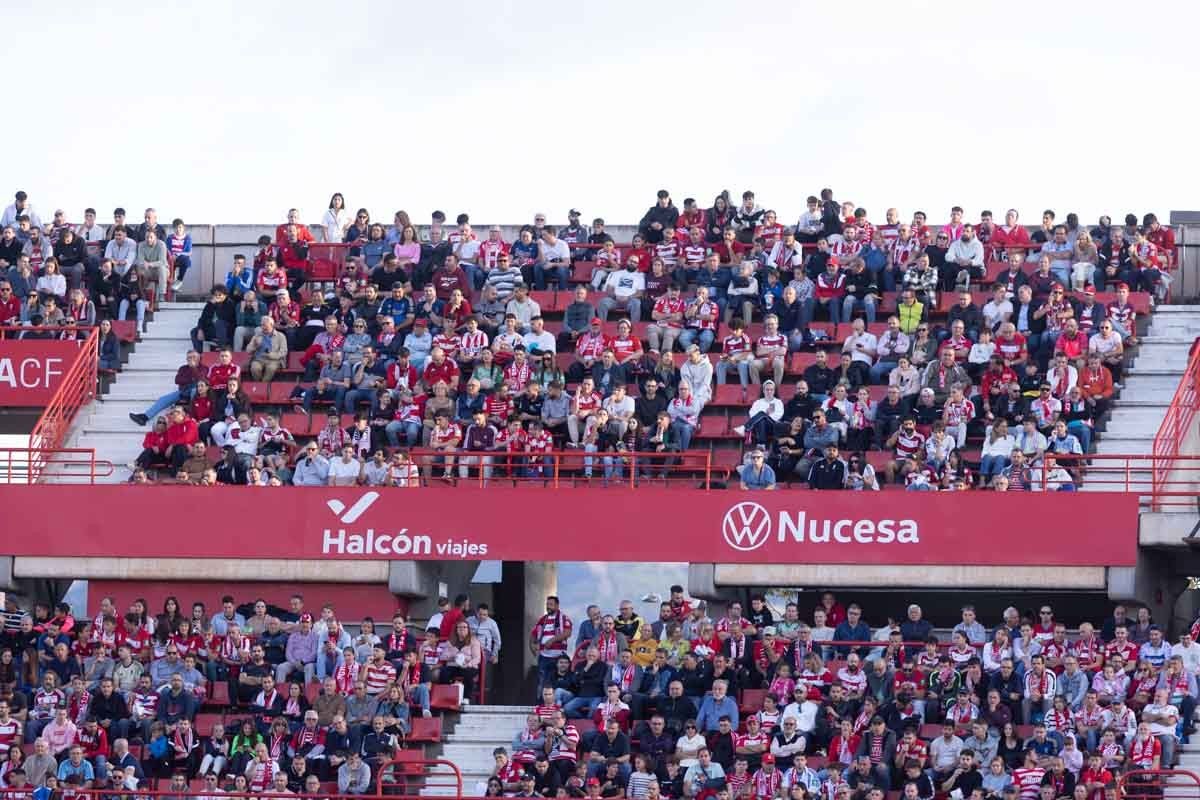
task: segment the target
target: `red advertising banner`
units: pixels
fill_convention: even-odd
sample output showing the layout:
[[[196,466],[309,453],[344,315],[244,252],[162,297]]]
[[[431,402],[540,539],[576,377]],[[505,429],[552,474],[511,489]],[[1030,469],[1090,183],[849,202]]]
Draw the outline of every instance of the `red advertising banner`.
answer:
[[[0,341],[0,407],[35,407],[47,405],[80,352],[79,342],[56,340],[17,340],[3,337]]]
[[[20,556],[311,559],[501,560],[952,565],[1134,565],[1136,560],[1138,511],[1137,495],[1118,493],[976,493],[936,494],[785,491],[759,492],[640,489],[544,490],[469,487],[428,489],[359,488],[129,487],[56,485],[0,488],[4,532],[0,553]]]

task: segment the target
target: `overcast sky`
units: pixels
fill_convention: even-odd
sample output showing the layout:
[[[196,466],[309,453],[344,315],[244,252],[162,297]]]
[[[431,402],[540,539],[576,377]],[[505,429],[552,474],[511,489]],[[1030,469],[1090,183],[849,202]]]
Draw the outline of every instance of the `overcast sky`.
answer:
[[[475,223],[527,221],[540,210],[559,222],[571,206],[615,222],[635,222],[662,187],[709,205],[717,191],[755,189],[761,203],[793,222],[807,195],[827,185],[881,221],[886,207],[897,206],[905,220],[918,206],[939,221],[956,202],[974,219],[980,210],[1016,206],[1029,223],[1046,207],[1094,216],[1198,207],[1195,90],[1200,71],[1196,40],[1200,3],[1179,1],[1140,8],[1114,2],[896,3],[692,2],[554,2],[326,3],[209,1],[147,4],[16,3],[4,11],[9,89],[2,194],[23,188],[43,214],[61,206],[74,221],[91,204],[106,222],[115,204],[199,223],[275,222],[292,206],[317,223],[333,190],[385,221],[399,208],[424,223],[432,209],[470,213]]]

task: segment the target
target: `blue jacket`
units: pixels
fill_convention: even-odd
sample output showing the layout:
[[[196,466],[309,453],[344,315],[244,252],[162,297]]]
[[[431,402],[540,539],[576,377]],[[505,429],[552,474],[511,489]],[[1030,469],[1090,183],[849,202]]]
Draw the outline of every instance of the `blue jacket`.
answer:
[[[855,626],[851,626],[848,621],[844,621],[835,628],[833,641],[872,641],[872,632],[868,624],[861,621]],[[838,647],[837,652],[838,656],[843,658],[850,653],[851,647]],[[858,648],[860,658],[867,652],[867,648]]]
[[[739,723],[739,715],[737,703],[733,698],[727,695],[718,703],[711,694],[707,694],[702,701],[696,720],[699,730],[706,733],[717,731],[719,721],[722,716],[729,716],[732,729],[737,730]]]

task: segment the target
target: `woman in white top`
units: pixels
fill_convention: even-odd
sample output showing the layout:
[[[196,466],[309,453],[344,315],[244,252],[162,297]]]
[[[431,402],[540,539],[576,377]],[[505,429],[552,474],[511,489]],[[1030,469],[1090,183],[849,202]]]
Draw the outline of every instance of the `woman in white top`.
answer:
[[[749,433],[753,439],[753,443],[764,443],[770,440],[774,428],[774,424],[782,418],[784,407],[782,402],[776,395],[776,386],[774,381],[769,379],[762,384],[762,396],[753,403],[750,409],[748,421],[744,424],[736,427],[734,431],[740,435]]]
[[[1081,290],[1087,285],[1094,285],[1094,274],[1098,258],[1098,249],[1087,232],[1081,231],[1075,241],[1073,248],[1073,262],[1071,270],[1072,286],[1074,290]]]
[[[1016,445],[1016,439],[1009,435],[1007,421],[1003,419],[999,419],[987,429],[981,453],[980,474],[985,483],[990,479],[999,474],[1011,463],[1011,454]]]
[[[353,486],[357,484],[362,470],[362,465],[355,457],[355,445],[347,444],[342,447],[341,458],[330,462],[328,473],[328,486]]]
[[[60,307],[66,307],[67,284],[65,276],[60,273],[56,259],[52,258],[47,258],[44,263],[44,273],[36,280],[36,290],[39,296],[44,299],[47,295],[55,296]]]
[[[684,734],[679,737],[676,743],[676,756],[679,760],[680,769],[685,770],[698,762],[698,754],[701,749],[707,748],[707,739],[698,733],[696,722],[688,720],[685,725]]]
[[[335,192],[331,197],[328,209],[325,213],[322,222],[322,228],[325,242],[332,243],[340,243],[344,241],[345,231],[355,219],[346,208],[344,197],[340,192]]]

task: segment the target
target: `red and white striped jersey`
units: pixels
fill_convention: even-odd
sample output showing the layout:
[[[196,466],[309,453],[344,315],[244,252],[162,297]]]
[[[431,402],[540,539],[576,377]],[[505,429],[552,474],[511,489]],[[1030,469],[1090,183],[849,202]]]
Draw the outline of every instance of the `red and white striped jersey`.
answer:
[[[596,411],[601,407],[602,399],[598,393],[593,392],[585,394],[581,388],[575,394],[573,400],[573,404],[575,412]]]
[[[433,340],[433,347],[439,347],[443,349],[447,358],[454,358],[460,347],[460,342],[459,337],[450,332],[441,332]]]
[[[761,225],[756,228],[755,234],[755,238],[773,239],[776,240],[783,238],[784,227],[782,224],[776,223],[772,225]]]
[[[529,435],[526,440],[526,451],[532,453],[548,453],[552,451],[554,446],[553,438],[551,434],[544,430],[535,435]]]
[[[914,430],[911,436],[906,434],[902,428],[897,435],[895,450],[897,460],[905,460],[913,456],[919,456],[925,450],[926,437],[918,431]]]
[[[832,236],[829,241],[831,253],[839,259],[839,263],[844,264],[858,255],[863,246],[862,242],[856,239],[852,241],[839,236]]]
[[[628,357],[641,353],[643,348],[640,339],[636,337],[630,337],[622,338],[618,336],[611,340],[610,345],[616,359],[619,363],[623,363]]]
[[[893,266],[903,268],[921,251],[920,243],[916,236],[911,236],[907,241],[900,240],[898,237],[889,243],[889,250],[891,255]]]
[[[780,333],[772,335],[764,333],[757,341],[755,346],[756,352],[760,352],[766,349],[787,348],[787,337]]]
[[[509,253],[509,244],[504,242],[495,242],[489,239],[482,242],[479,250],[478,259],[480,266],[489,271],[497,265],[499,256]]]
[[[538,645],[539,655],[546,657],[555,657],[565,654],[567,650],[565,641],[550,643],[554,638],[565,633],[569,634],[572,630],[572,622],[567,615],[559,611],[559,612],[543,614],[535,624],[530,639]]]
[[[743,333],[738,335],[732,335],[724,337],[722,345],[722,352],[724,355],[731,356],[750,351],[751,347],[751,342],[748,336]]]
[[[501,398],[496,394],[492,394],[485,399],[484,408],[486,413],[489,418],[498,418],[502,423],[506,423],[514,408],[514,404],[511,398]]]
[[[478,357],[484,349],[488,348],[489,342],[487,334],[483,331],[477,329],[474,333],[468,331],[462,334],[458,338],[460,351],[463,356],[473,359]]]
[[[1020,768],[1013,770],[1012,775],[1013,784],[1017,787],[1021,800],[1034,800],[1038,798],[1042,779],[1045,774],[1044,768]]]
[[[607,269],[618,269],[622,264],[620,251],[614,248],[613,250],[603,249],[596,251],[593,260],[597,267]]]
[[[653,310],[657,313],[662,314],[683,314],[686,307],[685,302],[680,296],[672,300],[666,293],[655,302]],[[683,327],[681,323],[673,321],[669,322],[658,322],[657,325],[677,328]]]
[[[1069,708],[1063,710],[1053,709],[1045,714],[1044,719],[1044,723],[1048,731],[1057,731],[1064,734],[1073,729],[1073,717]]]
[[[10,717],[7,722],[0,722],[0,755],[7,754],[10,748],[14,746],[20,747],[21,743],[22,728],[20,721],[15,718]]]
[[[388,685],[396,680],[397,674],[395,667],[385,660],[381,663],[370,662],[365,665],[363,676],[366,687],[367,695],[375,696],[387,689]]]
[[[610,348],[609,338],[602,333],[594,333],[590,329],[581,335],[576,343],[576,354],[581,360],[589,358],[594,359],[599,359],[605,349]]]
[[[573,725],[569,723],[565,727],[562,735],[555,743],[549,757],[549,761],[570,761],[573,765],[577,760],[577,749],[579,744],[580,736],[578,729]]]
[[[507,428],[501,430],[496,434],[495,443],[498,448],[506,452],[524,452],[527,445],[527,436],[524,430],[518,428],[516,431],[512,431]]]
[[[696,244],[689,243],[683,247],[683,260],[686,266],[695,268],[699,268],[703,263],[707,254],[708,249],[706,243]]]
[[[531,378],[532,371],[529,362],[519,363],[514,360],[503,371],[504,383],[514,391],[517,391],[526,386]]]
[[[697,313],[695,317],[688,320],[689,327],[693,327],[703,330],[715,330],[717,325],[717,319],[719,315],[719,311],[718,306],[713,302],[709,301],[702,304],[696,302]]]
[[[974,418],[975,414],[975,407],[972,401],[964,397],[961,401],[957,402],[950,400],[947,401],[944,407],[944,419],[947,426],[951,426],[965,424]]]
[[[431,430],[430,437],[431,444],[435,446],[446,446],[456,439],[461,440],[462,436],[462,430],[456,423],[450,422],[445,428],[436,426]]]
[[[681,246],[673,239],[664,239],[663,241],[655,245],[655,255],[663,261],[664,265],[668,268],[676,267],[681,251]]]
[[[755,773],[751,781],[752,788],[751,795],[756,800],[770,800],[778,794],[782,781],[782,774],[779,770],[772,768],[769,772],[762,768]]]

